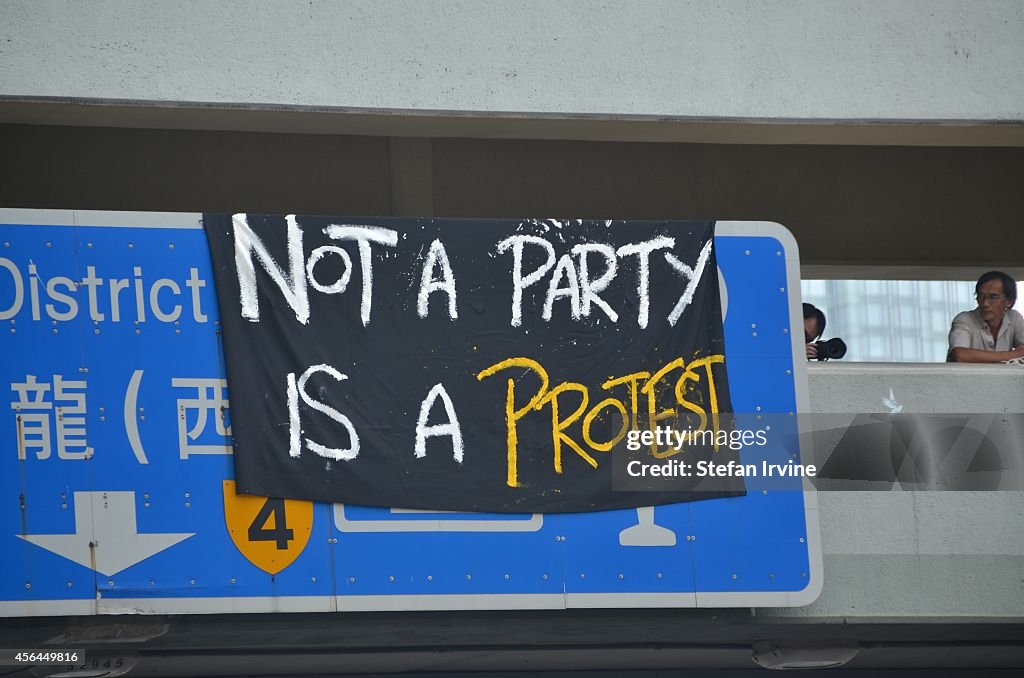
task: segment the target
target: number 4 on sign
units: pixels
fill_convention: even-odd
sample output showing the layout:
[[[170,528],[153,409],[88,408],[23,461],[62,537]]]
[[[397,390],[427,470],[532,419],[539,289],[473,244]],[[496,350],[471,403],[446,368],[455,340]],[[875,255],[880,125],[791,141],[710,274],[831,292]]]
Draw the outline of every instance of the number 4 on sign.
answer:
[[[240,552],[254,565],[269,574],[274,575],[283,570],[296,560],[306,547],[311,533],[313,518],[313,502],[236,494],[235,482],[226,480],[223,485],[225,520],[231,539]]]
[[[289,542],[294,539],[294,530],[287,527],[285,500],[278,498],[267,498],[248,529],[248,538],[250,542],[265,541],[272,541],[276,543],[277,550],[287,550]],[[273,520],[273,527],[267,526]]]

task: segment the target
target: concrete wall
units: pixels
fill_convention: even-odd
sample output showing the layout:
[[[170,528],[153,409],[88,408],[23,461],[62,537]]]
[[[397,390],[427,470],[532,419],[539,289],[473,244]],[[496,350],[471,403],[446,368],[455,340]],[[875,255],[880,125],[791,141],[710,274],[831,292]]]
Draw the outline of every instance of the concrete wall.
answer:
[[[126,0],[5,0],[0,6],[0,97],[44,97],[348,107],[373,109],[574,115],[909,121],[1024,120],[1024,5],[1014,0],[652,0],[647,2],[510,0],[389,1],[251,0],[131,2]]]

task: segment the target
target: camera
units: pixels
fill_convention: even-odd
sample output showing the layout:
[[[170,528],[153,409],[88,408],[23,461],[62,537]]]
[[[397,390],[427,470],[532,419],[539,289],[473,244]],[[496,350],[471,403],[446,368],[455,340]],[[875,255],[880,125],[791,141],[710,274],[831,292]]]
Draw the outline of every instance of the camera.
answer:
[[[817,360],[821,361],[831,359],[841,359],[847,354],[847,347],[844,341],[838,337],[827,340],[820,340],[813,343],[817,350]]]

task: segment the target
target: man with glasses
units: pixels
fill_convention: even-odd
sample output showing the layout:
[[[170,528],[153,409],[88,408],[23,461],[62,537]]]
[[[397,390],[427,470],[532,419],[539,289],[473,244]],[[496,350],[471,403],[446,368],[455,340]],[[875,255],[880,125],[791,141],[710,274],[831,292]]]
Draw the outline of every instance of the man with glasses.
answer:
[[[978,363],[995,363],[1024,358],[1024,317],[1012,308],[1016,300],[1016,282],[1011,276],[999,271],[991,271],[981,276],[975,286],[978,309],[959,313],[953,320],[949,336],[948,361]]]

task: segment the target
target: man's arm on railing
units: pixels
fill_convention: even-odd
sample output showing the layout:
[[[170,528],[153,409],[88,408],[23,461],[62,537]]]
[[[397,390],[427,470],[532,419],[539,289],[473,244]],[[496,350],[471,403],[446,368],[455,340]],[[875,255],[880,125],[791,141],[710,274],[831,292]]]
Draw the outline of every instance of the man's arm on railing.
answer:
[[[996,363],[1017,358],[1024,357],[1024,346],[1020,346],[1008,351],[990,351],[979,349],[975,349],[959,347],[953,347],[950,351],[950,356],[954,362],[975,363]]]

